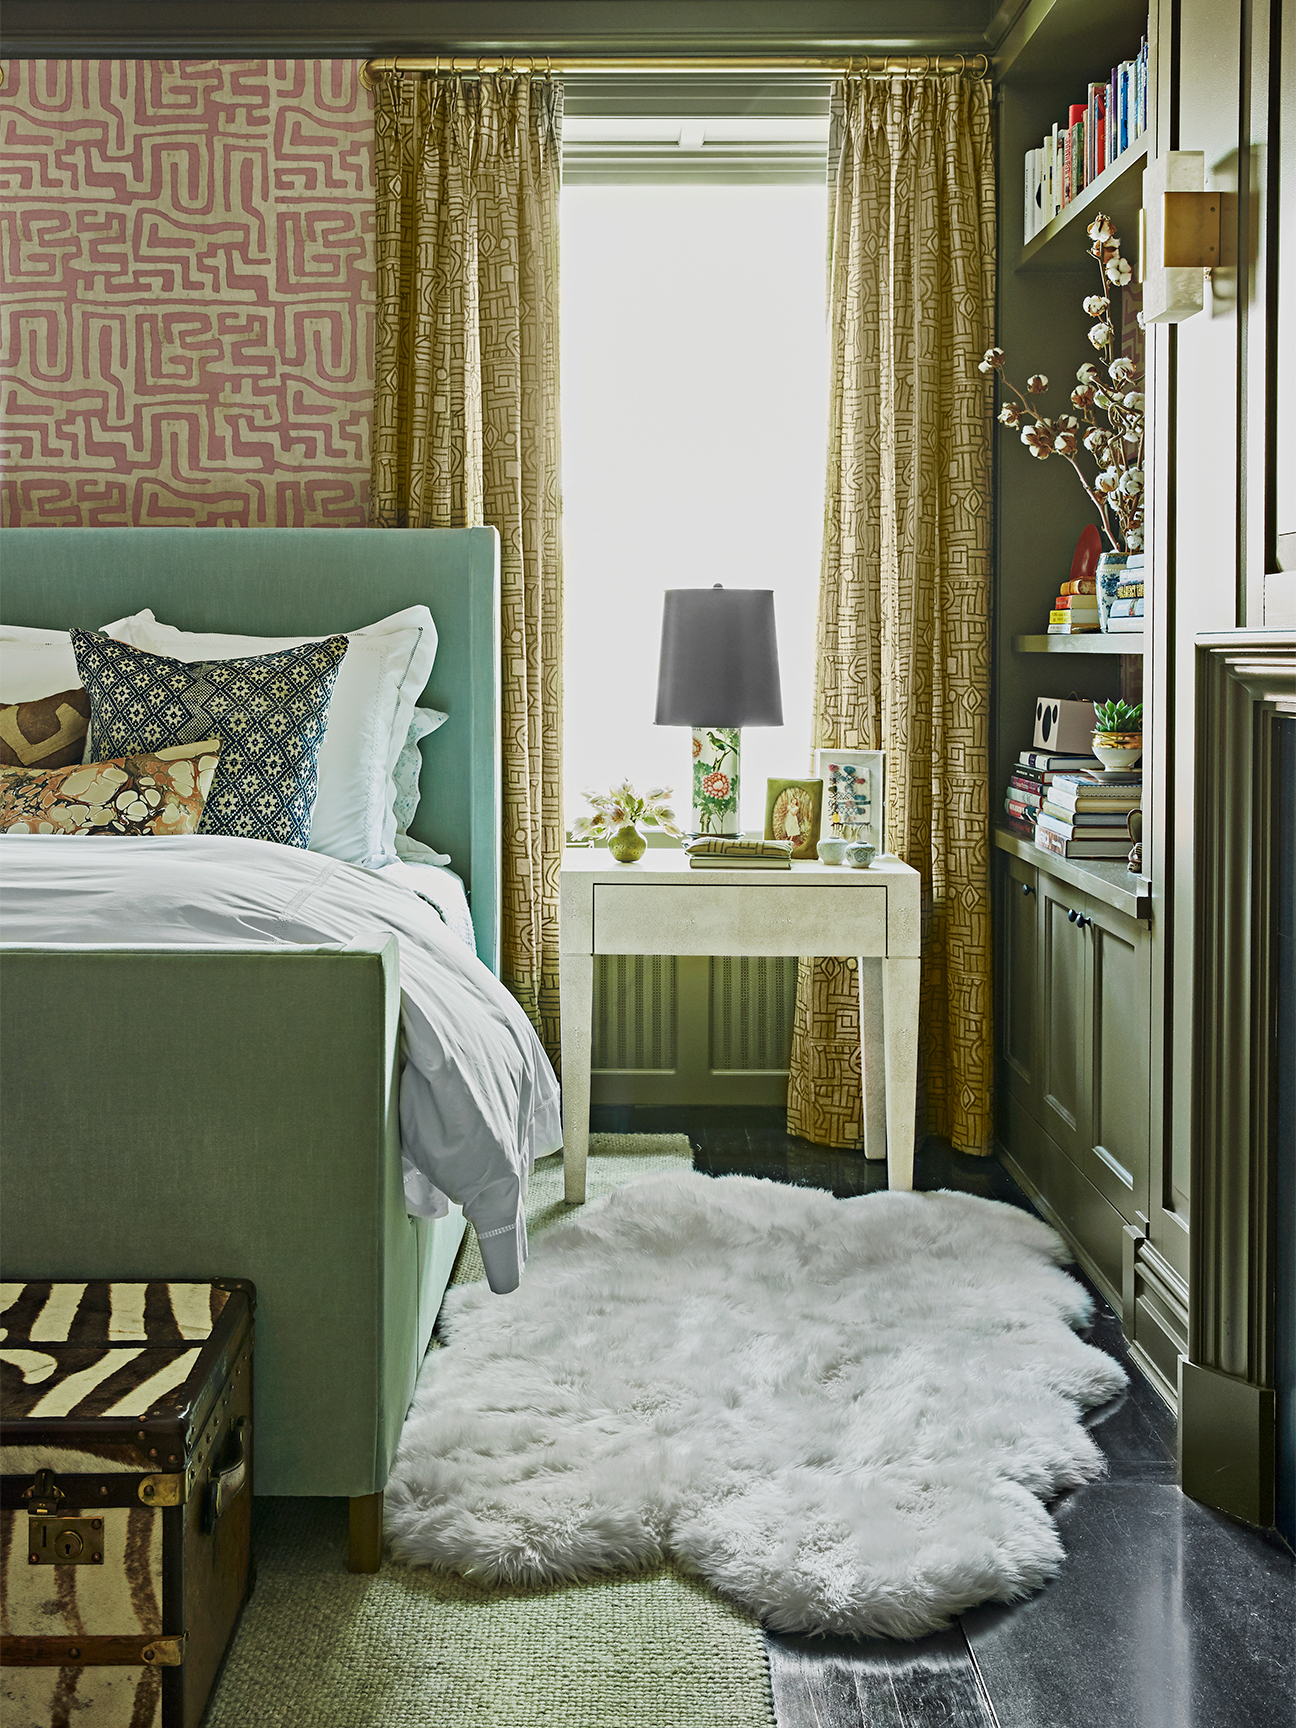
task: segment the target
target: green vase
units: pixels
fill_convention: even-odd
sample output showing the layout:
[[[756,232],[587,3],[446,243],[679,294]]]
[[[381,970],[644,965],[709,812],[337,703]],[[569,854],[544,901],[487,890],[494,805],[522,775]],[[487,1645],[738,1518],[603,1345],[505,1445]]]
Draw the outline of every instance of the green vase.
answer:
[[[608,849],[613,858],[620,863],[632,863],[641,858],[646,849],[646,842],[644,838],[632,824],[627,824],[611,835],[608,842]]]

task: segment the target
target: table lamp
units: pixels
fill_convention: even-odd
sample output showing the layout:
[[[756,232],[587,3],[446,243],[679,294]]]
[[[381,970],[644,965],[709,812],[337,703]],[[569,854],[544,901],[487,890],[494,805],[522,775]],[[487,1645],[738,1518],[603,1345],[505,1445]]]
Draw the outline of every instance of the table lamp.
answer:
[[[726,589],[718,583],[711,588],[667,590],[665,594],[655,724],[689,726],[692,731],[692,834],[739,834],[740,730],[744,725],[782,725],[783,720],[772,590]]]

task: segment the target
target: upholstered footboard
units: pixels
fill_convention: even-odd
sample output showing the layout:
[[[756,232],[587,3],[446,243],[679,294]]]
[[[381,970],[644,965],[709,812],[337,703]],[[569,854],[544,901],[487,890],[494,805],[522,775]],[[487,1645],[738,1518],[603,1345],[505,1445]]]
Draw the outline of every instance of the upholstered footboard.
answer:
[[[379,947],[308,951],[5,950],[0,968],[0,1074],[3,1078],[4,1155],[0,1176],[0,1251],[5,1279],[250,1278],[256,1286],[255,1482],[262,1495],[381,1496],[418,1369],[465,1224],[457,1208],[435,1224],[407,1217],[402,1186],[397,1100],[400,992],[396,942]],[[374,1525],[375,1500],[353,1507],[357,1537]]]

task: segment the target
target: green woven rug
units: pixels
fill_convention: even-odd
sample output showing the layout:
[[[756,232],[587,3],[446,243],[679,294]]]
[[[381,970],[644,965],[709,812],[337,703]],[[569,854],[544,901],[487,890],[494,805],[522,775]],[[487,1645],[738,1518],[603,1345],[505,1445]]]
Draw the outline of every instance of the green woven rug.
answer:
[[[775,1728],[764,1647],[757,1624],[699,1583],[666,1568],[586,1585],[525,1591],[483,1589],[451,1576],[386,1563],[375,1577],[346,1573],[347,1503],[339,1500],[258,1499],[254,1535],[259,1576],[205,1724],[212,1728]],[[591,1136],[588,1193],[592,1199],[638,1177],[677,1167],[690,1150],[684,1136]],[[528,1200],[528,1231],[534,1238],[570,1215],[562,1200],[561,1156],[556,1155],[537,1163]],[[483,1275],[474,1235],[468,1231],[453,1280],[466,1283]]]

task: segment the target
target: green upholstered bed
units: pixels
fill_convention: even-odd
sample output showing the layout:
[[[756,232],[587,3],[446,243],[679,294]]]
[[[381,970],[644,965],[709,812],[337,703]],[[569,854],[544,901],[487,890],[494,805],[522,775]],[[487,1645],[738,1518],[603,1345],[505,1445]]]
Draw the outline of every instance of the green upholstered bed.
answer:
[[[258,1286],[255,1481],[259,1494],[349,1496],[353,1503],[353,1566],[372,1567],[381,1496],[417,1373],[465,1224],[459,1208],[436,1222],[407,1217],[402,1184],[397,1097],[400,995],[396,940],[337,952],[17,951],[0,962],[0,1261],[5,1279],[250,1277]],[[91,628],[144,607],[178,628],[272,635],[353,630],[413,604],[427,604],[438,627],[438,652],[424,701],[451,717],[423,746],[422,796],[412,836],[448,853],[468,888],[479,957],[497,970],[500,842],[498,538],[494,530],[274,530],[232,529],[9,529],[0,534],[0,616],[11,625]]]

